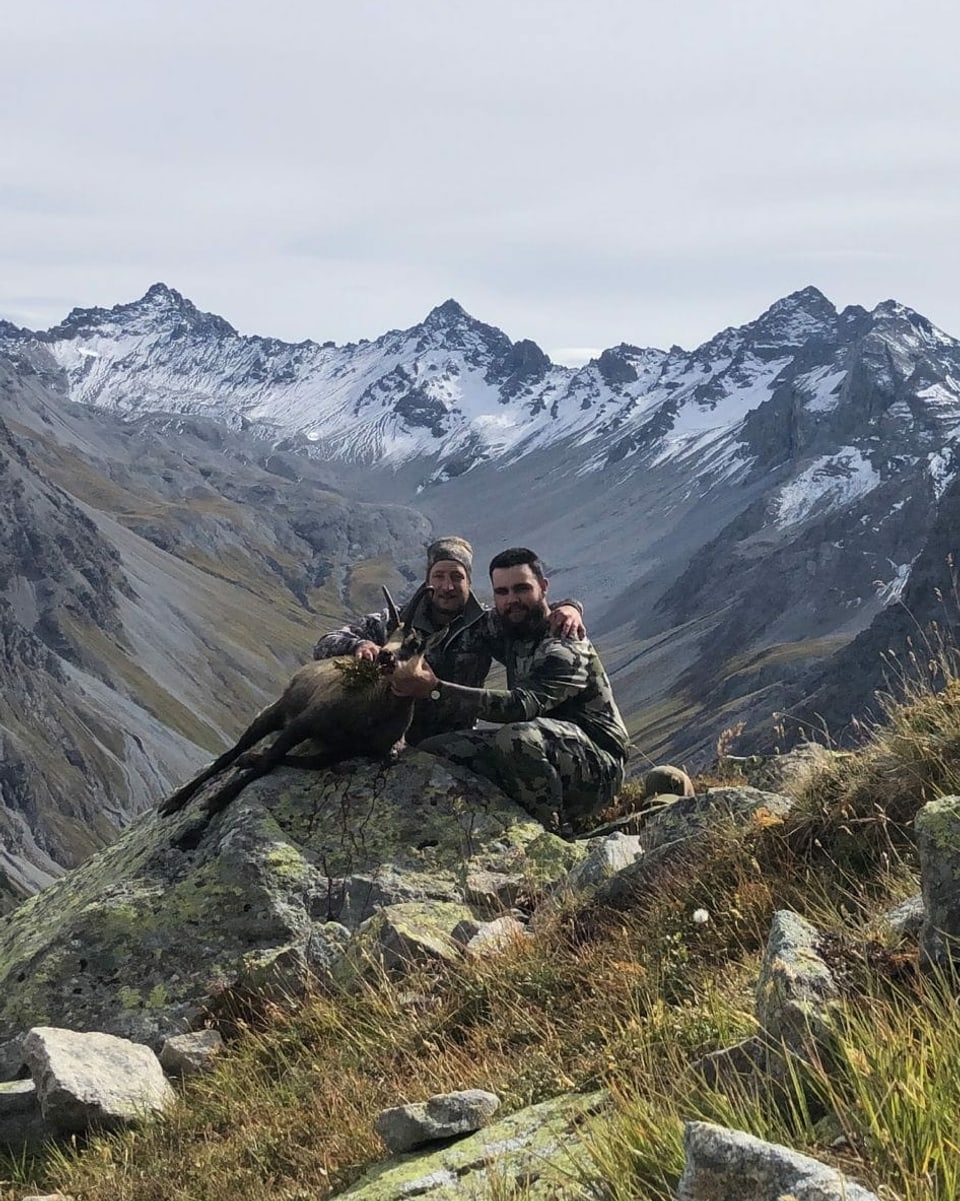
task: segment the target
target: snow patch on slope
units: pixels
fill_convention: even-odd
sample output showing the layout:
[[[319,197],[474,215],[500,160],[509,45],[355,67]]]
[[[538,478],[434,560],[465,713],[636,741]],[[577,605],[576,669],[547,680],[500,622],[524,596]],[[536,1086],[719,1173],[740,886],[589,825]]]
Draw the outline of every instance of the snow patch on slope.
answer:
[[[947,446],[936,452],[931,452],[928,456],[928,471],[937,501],[942,497],[947,487],[956,475],[956,465],[951,447]]]
[[[882,480],[868,459],[856,447],[843,447],[835,454],[818,458],[792,481],[782,487],[774,500],[775,512],[774,521],[779,528],[784,529],[802,522],[813,513],[843,507],[875,488]]]
[[[808,412],[827,412],[835,410],[839,404],[839,392],[847,374],[845,369],[838,369],[832,365],[824,365],[798,377],[795,385],[799,394],[804,400],[804,406]]]
[[[691,397],[681,405],[669,433],[664,436],[661,449],[653,464],[660,464],[673,460],[684,460],[695,454],[700,453],[720,436],[732,434],[739,428],[748,413],[769,399],[779,374],[793,360],[789,357],[767,362],[748,357],[740,367],[738,375],[744,382],[729,388],[715,402],[707,403]],[[731,447],[731,455],[735,453],[735,448]]]
[[[890,560],[890,565],[894,570],[894,576],[888,581],[875,581],[876,596],[885,606],[899,601],[908,582],[913,561],[905,564],[897,564]]]

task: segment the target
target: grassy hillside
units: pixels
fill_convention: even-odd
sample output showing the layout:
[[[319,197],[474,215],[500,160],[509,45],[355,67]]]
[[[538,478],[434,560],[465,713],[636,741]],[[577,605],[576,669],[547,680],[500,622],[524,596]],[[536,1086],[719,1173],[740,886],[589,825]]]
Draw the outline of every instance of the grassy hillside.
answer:
[[[745,838],[717,833],[626,913],[568,907],[500,958],[470,960],[396,984],[385,978],[356,994],[319,992],[295,1013],[266,1001],[219,1006],[225,1031],[233,1036],[217,1072],[189,1086],[172,1116],[139,1132],[93,1140],[89,1146],[5,1166],[4,1199],[57,1189],[93,1201],[216,1201],[241,1194],[248,1201],[299,1201],[333,1195],[385,1153],[371,1125],[379,1108],[453,1088],[478,1087],[499,1093],[507,1111],[571,1090],[608,1086],[616,1099],[615,1116],[590,1132],[591,1167],[585,1177],[567,1181],[569,1195],[662,1201],[672,1198],[682,1164],[681,1123],[691,1117],[712,1120],[803,1149],[903,1201],[950,1201],[960,1194],[954,1123],[960,1108],[960,1014],[949,981],[920,975],[916,947],[882,934],[878,916],[887,905],[919,891],[911,821],[924,801],[960,790],[960,681],[942,661],[938,689],[914,684],[857,753],[808,770],[796,808],[784,822],[760,815]],[[797,1068],[786,1105],[776,1106],[773,1093],[718,1092],[692,1068],[702,1054],[729,1045],[753,1031],[753,987],[772,912],[792,907],[826,933],[851,1002],[839,1025],[835,1066]]]

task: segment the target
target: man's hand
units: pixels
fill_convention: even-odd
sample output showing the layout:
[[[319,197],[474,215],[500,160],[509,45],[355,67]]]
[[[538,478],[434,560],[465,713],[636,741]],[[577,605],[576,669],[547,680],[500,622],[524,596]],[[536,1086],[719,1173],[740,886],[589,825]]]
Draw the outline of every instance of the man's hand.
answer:
[[[393,674],[389,677],[391,690],[396,695],[418,699],[426,698],[438,683],[438,678],[424,659],[415,659],[398,665]]]
[[[382,648],[372,641],[366,640],[362,640],[355,648],[353,654],[355,658],[371,661],[376,661],[379,654]]]
[[[564,604],[551,609],[548,620],[550,632],[557,637],[567,637],[579,640],[585,638],[586,632],[580,611],[574,605]]]

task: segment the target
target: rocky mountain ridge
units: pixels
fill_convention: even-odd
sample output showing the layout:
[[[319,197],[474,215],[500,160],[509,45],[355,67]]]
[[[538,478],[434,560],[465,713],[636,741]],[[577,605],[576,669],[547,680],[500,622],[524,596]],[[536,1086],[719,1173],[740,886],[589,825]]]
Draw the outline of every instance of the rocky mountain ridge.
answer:
[[[907,411],[943,442],[960,422],[960,344],[902,305],[887,300],[869,312],[855,305],[838,312],[818,290],[808,287],[779,301],[753,323],[722,331],[694,352],[618,345],[580,369],[557,366],[531,340],[511,341],[503,332],[470,316],[452,299],[438,306],[417,326],[356,344],[283,343],[275,339],[240,335],[222,318],[201,312],[172,288],[155,283],[141,300],[104,309],[74,309],[61,324],[39,334],[5,325],[0,331],[0,350],[14,357],[27,346],[42,347],[63,374],[72,399],[130,416],[147,412],[208,415],[235,428],[252,427],[270,437],[304,439],[320,457],[396,467],[413,459],[437,457],[434,483],[490,459],[511,463],[532,451],[574,439],[589,447],[582,470],[597,470],[635,454],[653,462],[683,462],[696,454],[701,472],[733,472],[747,459],[763,472],[784,452],[837,451],[836,437],[858,432],[850,426],[851,402],[875,387],[886,401],[874,412],[853,405],[857,415],[897,422]],[[785,391],[792,397],[795,441],[770,446],[768,402],[776,414],[786,403]],[[864,445],[854,467],[876,458]],[[905,410],[888,413],[898,396]]]
[[[133,817],[185,779],[280,689],[292,669],[308,657],[317,632],[342,619],[343,610],[377,603],[381,577],[401,591],[414,573],[430,525],[412,509],[348,502],[309,459],[297,462],[201,418],[179,423],[174,445],[168,440],[163,421],[145,418],[119,426],[115,418],[72,403],[59,389],[64,380],[38,350],[0,362],[0,911],[112,840]]]
[[[770,728],[770,714],[831,694],[831,728],[837,732],[865,700],[831,675],[836,654],[909,596],[916,564],[927,564],[913,591],[941,586],[951,536],[947,519],[960,461],[960,343],[897,301],[839,311],[814,287],[795,292],[743,327],[726,329],[694,351],[617,345],[578,370],[553,364],[532,341],[512,339],[447,300],[412,328],[348,346],[245,336],[160,283],[139,302],[74,311],[58,326],[36,333],[0,323],[0,416],[8,427],[10,471],[27,472],[38,498],[33,508],[11,510],[4,528],[3,633],[10,647],[33,647],[60,671],[89,672],[108,714],[121,690],[120,725],[140,739],[153,769],[120,770],[115,813],[134,811],[239,728],[306,654],[316,632],[376,603],[382,580],[401,591],[418,576],[429,531],[461,530],[474,540],[478,564],[505,544],[533,544],[548,562],[555,595],[581,595],[637,744],[634,770],[663,757],[702,766],[721,728],[743,720]],[[12,736],[4,742],[12,779],[27,760]],[[79,854],[62,835],[46,851],[69,863]],[[56,736],[61,798],[73,771]],[[53,797],[28,828],[53,830]],[[71,708],[72,681],[48,708]],[[30,540],[53,550],[30,564]],[[43,586],[58,600],[35,607]],[[54,681],[53,666],[33,680]]]

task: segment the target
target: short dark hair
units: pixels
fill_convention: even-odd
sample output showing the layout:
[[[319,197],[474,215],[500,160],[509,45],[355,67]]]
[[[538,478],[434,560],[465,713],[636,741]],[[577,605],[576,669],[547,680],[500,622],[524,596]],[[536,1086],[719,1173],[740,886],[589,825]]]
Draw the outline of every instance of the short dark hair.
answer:
[[[513,547],[498,553],[491,561],[489,567],[489,574],[491,578],[495,569],[527,565],[542,584],[545,580],[545,575],[543,565],[537,554],[528,548],[520,547]]]

